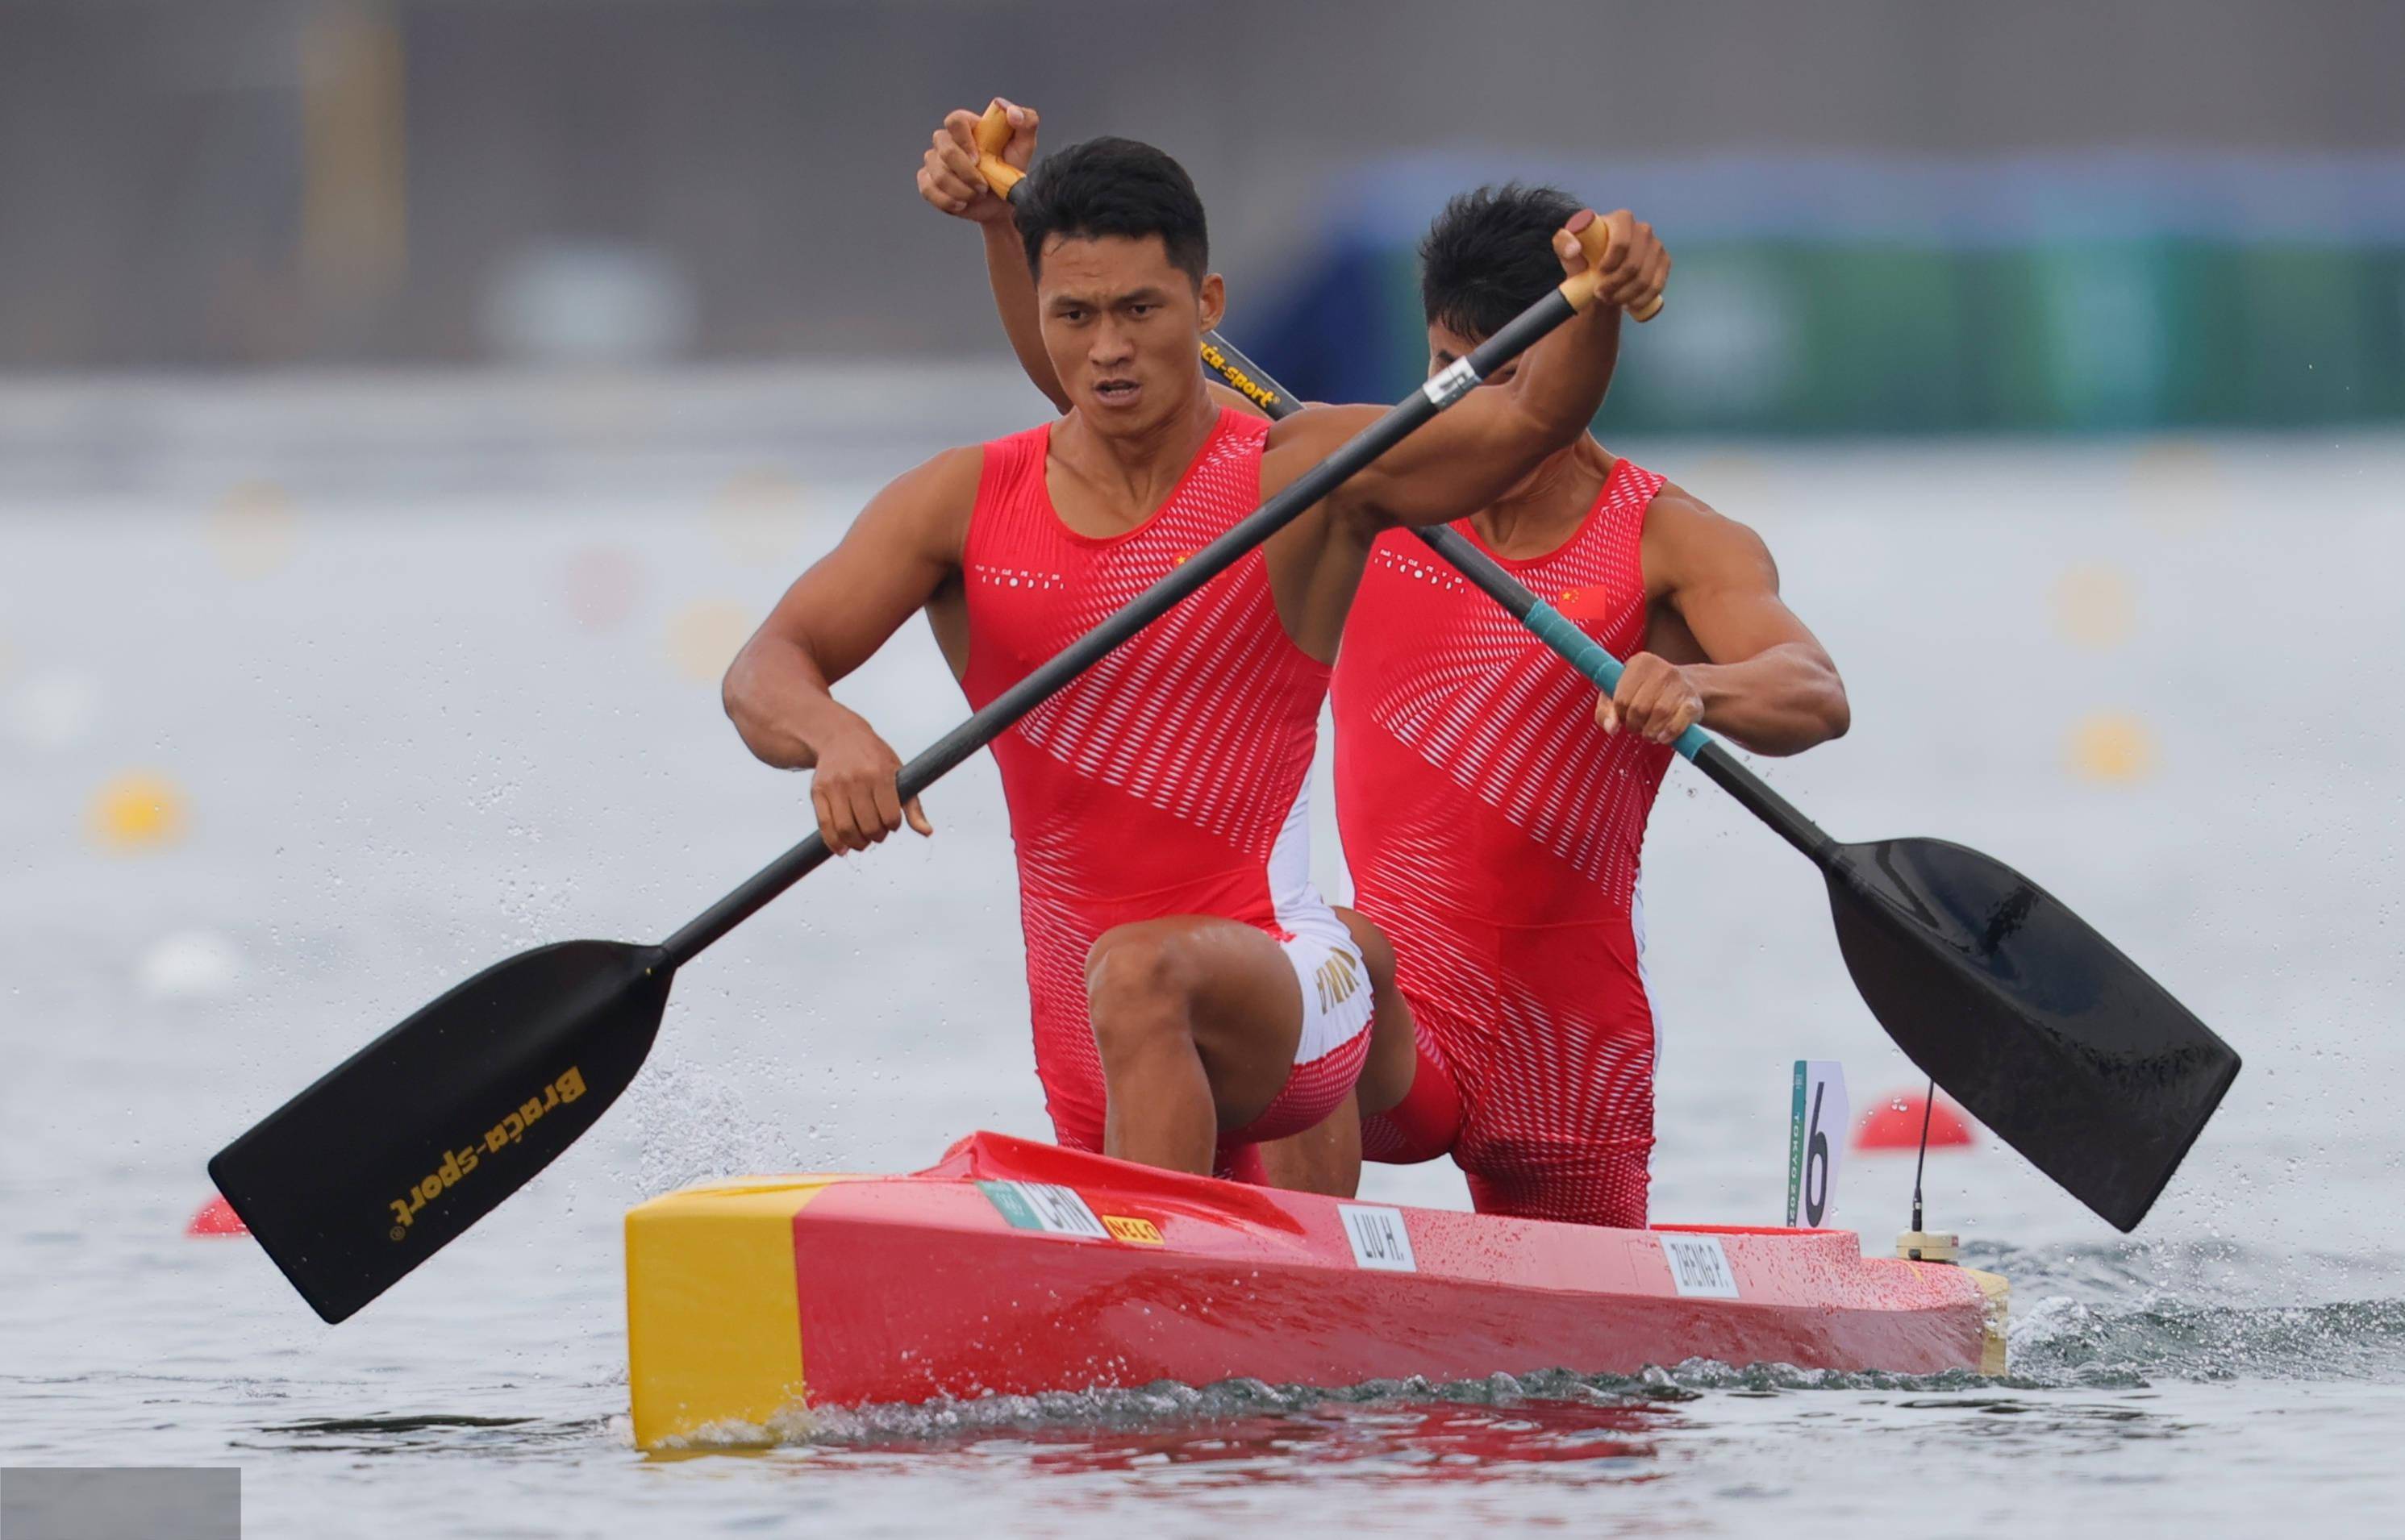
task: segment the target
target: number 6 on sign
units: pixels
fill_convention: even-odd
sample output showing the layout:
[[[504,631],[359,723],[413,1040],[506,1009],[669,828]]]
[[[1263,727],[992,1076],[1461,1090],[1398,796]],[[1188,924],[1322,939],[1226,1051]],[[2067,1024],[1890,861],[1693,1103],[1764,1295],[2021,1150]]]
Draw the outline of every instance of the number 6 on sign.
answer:
[[[1830,1223],[1834,1211],[1839,1145],[1850,1113],[1840,1062],[1797,1060],[1793,1068],[1789,1175],[1786,1223],[1791,1227],[1821,1227]]]

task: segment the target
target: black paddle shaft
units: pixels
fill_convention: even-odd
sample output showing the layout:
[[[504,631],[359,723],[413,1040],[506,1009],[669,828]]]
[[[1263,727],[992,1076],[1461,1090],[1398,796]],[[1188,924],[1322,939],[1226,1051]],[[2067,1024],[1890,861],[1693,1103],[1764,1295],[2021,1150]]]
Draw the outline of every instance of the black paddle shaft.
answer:
[[[209,1162],[218,1186],[302,1296],[330,1323],[345,1319],[506,1200],[592,1127],[637,1074],[657,1031],[675,970],[827,859],[828,847],[815,832],[658,946],[585,940],[534,949],[496,964],[415,1012],[242,1135]],[[1392,410],[1095,629],[1029,674],[904,767],[897,787],[904,801],[915,797],[1071,680],[1469,391],[1475,384],[1578,313],[1570,296],[1556,289],[1466,359]]]
[[[1866,1004],[1899,1048],[1985,1125],[2095,1212],[2126,1233],[2150,1210],[2234,1080],[2242,1062],[2228,1043],[2076,914],[2017,871],[1976,851],[1938,840],[1905,839],[1848,846],[1833,839],[1718,743],[1709,739],[1691,756],[1695,767],[1823,870],[1842,954]],[[1447,527],[1413,532],[1583,674],[1604,656],[1476,544]],[[1202,342],[1202,358],[1222,380],[1274,418],[1302,405],[1258,364],[1214,331]]]
[[[1429,382],[1103,623],[1028,674],[905,765],[898,777],[897,795],[907,804],[1079,675],[1269,539],[1493,372],[1578,314],[1570,301],[1557,288],[1500,329],[1460,362]],[[821,835],[814,832],[661,945],[671,967],[681,966],[825,861],[830,854]]]
[[[1697,768],[1807,856],[1823,864],[1835,842],[1801,812],[1757,777],[1720,744],[1713,741],[1693,759]],[[1452,528],[1439,525],[1415,527],[1412,532],[1516,619],[1533,624],[1542,602],[1497,561]],[[1301,410],[1302,403],[1217,330],[1206,333],[1200,349],[1202,360],[1223,382],[1275,419]],[[1568,661],[1578,664],[1577,654],[1540,630],[1537,633]]]

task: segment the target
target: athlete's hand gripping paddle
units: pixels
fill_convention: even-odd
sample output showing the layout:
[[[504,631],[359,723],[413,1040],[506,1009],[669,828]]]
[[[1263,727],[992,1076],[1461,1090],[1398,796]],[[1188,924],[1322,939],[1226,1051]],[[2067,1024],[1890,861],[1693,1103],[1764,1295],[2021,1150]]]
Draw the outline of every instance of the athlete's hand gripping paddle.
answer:
[[[829,858],[815,832],[659,945],[583,940],[536,948],[487,969],[421,1009],[344,1062],[218,1153],[208,1165],[219,1190],[304,1298],[329,1323],[345,1320],[500,1204],[587,1131],[634,1078],[654,1042],[675,971]],[[1599,219],[1581,231],[1590,270],[1572,277],[1096,627],[998,696],[901,769],[897,794],[907,803],[1120,644],[1256,548],[1508,362],[1594,302],[1609,239]]]
[[[1697,725],[1676,740],[1677,750],[1823,870],[1842,955],[1867,1006],[1908,1057],[2000,1137],[2100,1216],[2127,1232],[2147,1213],[2237,1075],[2241,1058],[2225,1042],[2092,927],[2028,878],[1990,856],[1948,842],[1916,837],[1850,845],[1835,842]],[[1617,688],[1623,664],[1451,527],[1413,531],[1608,694]],[[1202,348],[1205,363],[1274,418],[1301,405],[1259,367],[1214,333]]]

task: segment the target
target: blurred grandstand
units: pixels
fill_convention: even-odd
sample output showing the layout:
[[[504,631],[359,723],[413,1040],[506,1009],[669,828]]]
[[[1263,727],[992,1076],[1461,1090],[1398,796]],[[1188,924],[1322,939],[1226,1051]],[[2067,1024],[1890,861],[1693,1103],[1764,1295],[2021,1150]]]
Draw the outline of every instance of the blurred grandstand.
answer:
[[[1544,177],[1655,219],[1681,260],[1672,321],[1639,337],[1611,410],[1638,430],[1789,434],[2183,428],[2393,423],[2405,415],[2405,13],[2389,0],[2171,0],[1944,7],[1902,0],[1269,4],[615,0],[7,0],[0,6],[0,369],[18,376],[0,446],[55,449],[56,412],[95,422],[58,375],[260,366],[520,366],[567,372],[998,354],[969,239],[916,203],[909,173],[940,111],[1002,91],[1041,106],[1051,144],[1106,131],[1152,137],[1188,161],[1212,204],[1236,339],[1320,398],[1389,398],[1420,371],[1411,243],[1446,193],[1490,177]]]

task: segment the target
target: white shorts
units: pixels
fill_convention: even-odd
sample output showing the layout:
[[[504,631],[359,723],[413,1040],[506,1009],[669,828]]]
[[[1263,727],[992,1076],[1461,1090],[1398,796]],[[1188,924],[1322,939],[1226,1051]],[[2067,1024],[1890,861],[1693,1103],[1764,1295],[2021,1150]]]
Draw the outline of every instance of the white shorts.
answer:
[[[1349,1045],[1370,1027],[1374,1008],[1370,978],[1361,952],[1343,921],[1323,905],[1316,914],[1303,917],[1287,917],[1291,935],[1280,946],[1296,973],[1301,993],[1302,1019],[1295,1057],[1297,1066],[1310,1064]]]
[[[1345,1102],[1367,1059],[1373,1012],[1372,990],[1364,959],[1342,922],[1322,905],[1317,916],[1280,917],[1290,936],[1280,946],[1296,973],[1301,995],[1302,1020],[1293,1066],[1282,1089],[1259,1116],[1241,1129],[1223,1136],[1222,1145],[1274,1141],[1317,1127]]]

